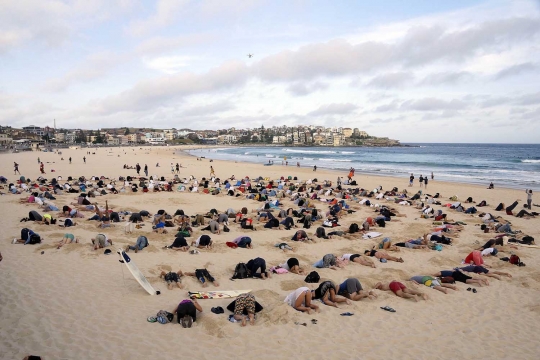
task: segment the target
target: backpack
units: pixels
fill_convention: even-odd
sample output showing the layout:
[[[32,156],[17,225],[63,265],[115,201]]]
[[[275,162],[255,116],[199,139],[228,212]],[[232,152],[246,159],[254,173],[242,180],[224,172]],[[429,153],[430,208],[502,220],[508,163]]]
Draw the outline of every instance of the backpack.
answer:
[[[320,277],[318,273],[316,271],[312,271],[306,276],[305,281],[307,283],[317,283],[320,281]]]
[[[359,231],[359,227],[358,224],[354,223],[349,226],[349,233],[355,233]]]
[[[311,223],[310,221],[306,219],[306,220],[304,221],[303,228],[308,229],[311,227]]]
[[[385,225],[385,220],[383,219],[379,219],[377,220],[376,221],[376,222],[379,227],[383,227],[384,229]]]
[[[319,238],[324,238],[326,237],[325,230],[323,227],[318,227],[316,230],[316,236]]]
[[[245,263],[238,263],[235,268],[234,273],[231,279],[244,279],[248,277],[248,269]]]
[[[183,216],[185,215],[184,211],[180,209],[179,209],[175,212],[174,216],[182,215]]]
[[[174,316],[175,315],[171,313],[164,310],[160,310],[157,314],[156,317],[157,321],[162,324],[166,324],[173,321]]]
[[[528,235],[523,237],[520,243],[523,244],[530,245],[534,243],[534,238],[530,236],[529,237]]]
[[[514,254],[510,256],[509,261],[510,264],[512,264],[522,267],[520,266],[525,266],[525,264],[521,262],[520,257]]]
[[[30,237],[30,242],[28,243],[32,244],[36,244],[41,243],[41,239],[39,235],[37,234],[32,234]]]

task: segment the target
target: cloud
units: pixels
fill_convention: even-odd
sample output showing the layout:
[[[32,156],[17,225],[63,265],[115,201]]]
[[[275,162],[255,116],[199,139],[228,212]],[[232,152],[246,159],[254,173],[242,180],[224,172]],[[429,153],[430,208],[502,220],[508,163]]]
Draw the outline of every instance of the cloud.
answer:
[[[533,105],[540,104],[540,91],[536,93],[528,94],[517,97],[516,102],[519,105]]]
[[[320,82],[307,83],[303,82],[295,82],[288,86],[287,90],[292,94],[298,96],[304,96],[312,93],[317,91],[324,90],[328,88],[328,84]]]
[[[102,52],[90,56],[77,67],[60,78],[51,80],[43,86],[47,90],[55,92],[65,91],[69,87],[80,83],[89,82],[100,78],[111,72],[115,68],[122,63],[128,60],[126,56],[109,52]]]
[[[399,106],[399,100],[396,99],[391,102],[386,104],[381,105],[375,108],[374,112],[387,112],[397,110]]]
[[[359,107],[351,103],[332,103],[330,104],[321,105],[318,109],[308,113],[307,115],[312,116],[337,115],[344,115],[352,113]]]
[[[218,102],[205,105],[193,106],[181,111],[181,116],[192,117],[199,117],[203,116],[212,115],[223,112],[235,109],[236,107],[234,104],[228,101],[224,101],[222,102]]]
[[[140,43],[136,48],[136,52],[143,55],[150,54],[168,52],[174,51],[185,48],[195,46],[206,44],[214,41],[219,37],[209,33],[196,33],[194,34],[182,35],[174,37],[157,37],[151,38]]]
[[[495,79],[498,80],[528,72],[534,71],[534,70],[538,69],[538,65],[536,63],[528,62],[527,62],[515,65],[506,68],[500,71],[495,75]]]
[[[426,76],[419,82],[419,85],[429,85],[434,86],[454,84],[462,82],[467,81],[473,78],[473,76],[470,72],[464,71],[458,71],[456,72],[443,72],[433,73]]]
[[[146,66],[152,69],[168,74],[172,74],[177,73],[187,67],[192,59],[191,57],[187,56],[170,56],[168,57],[160,57],[147,60],[143,60]]]
[[[128,28],[128,32],[132,35],[139,36],[147,34],[147,33],[171,24],[175,21],[179,13],[191,1],[187,0],[157,0],[155,13],[148,18],[131,22]]]
[[[369,80],[368,86],[372,86],[376,87],[385,88],[400,87],[406,84],[411,84],[414,78],[413,74],[409,72],[394,72],[392,73],[387,73],[374,77],[370,82]]]
[[[247,70],[245,64],[241,62],[234,61],[223,64],[202,74],[197,74],[185,72],[166,76],[151,80],[142,81],[129,90],[123,92],[117,95],[107,97],[103,99],[91,101],[88,107],[91,112],[95,114],[107,114],[124,111],[139,111],[158,106],[163,106],[174,100],[179,100],[191,95],[206,93],[210,93],[222,90],[230,90],[238,87],[244,84],[247,80]]]
[[[404,110],[425,111],[452,110],[458,110],[465,109],[468,105],[464,101],[455,99],[449,101],[435,98],[421,98],[423,99],[409,100],[401,104],[400,109]]]

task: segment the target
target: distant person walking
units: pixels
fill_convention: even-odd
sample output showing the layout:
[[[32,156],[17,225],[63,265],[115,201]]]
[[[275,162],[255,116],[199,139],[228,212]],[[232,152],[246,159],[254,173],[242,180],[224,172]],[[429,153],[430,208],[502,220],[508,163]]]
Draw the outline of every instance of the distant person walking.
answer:
[[[431,172],[431,180],[434,180],[434,174],[435,173]]]
[[[45,174],[44,165],[42,161],[40,164],[40,172],[43,174]]]
[[[531,189],[526,189],[527,197],[527,207],[530,211],[531,210],[532,200],[532,195],[533,193]]]
[[[353,175],[354,177],[355,169],[351,167],[348,175],[348,180],[351,181],[352,181]]]
[[[14,163],[14,174],[15,174],[19,173],[20,176],[19,166],[19,164],[15,162]]]
[[[41,163],[39,156],[37,159],[38,164]]]
[[[86,158],[84,155],[83,160],[86,165]]]
[[[424,179],[423,175],[420,175],[419,180],[419,186],[422,187],[424,180]]]
[[[213,166],[210,166],[210,176],[215,176],[215,172],[214,171]]]
[[[145,164],[144,171],[146,177],[148,177],[148,168],[147,164]]]
[[[171,163],[171,174],[174,174],[175,170],[174,165],[175,164]]]
[[[180,172],[180,167],[179,163],[176,163],[176,174],[179,174]]]
[[[425,187],[425,189],[427,189],[428,183],[428,178],[427,175],[424,179]]]
[[[413,185],[414,180],[414,176],[412,172],[410,176],[409,187],[412,187]]]
[[[139,176],[140,174],[141,167],[138,162],[136,165],[136,171]]]
[[[72,159],[70,156],[69,158],[69,162],[71,165],[72,161]]]
[[[313,170],[315,173],[317,171],[317,167],[318,166],[314,165]]]

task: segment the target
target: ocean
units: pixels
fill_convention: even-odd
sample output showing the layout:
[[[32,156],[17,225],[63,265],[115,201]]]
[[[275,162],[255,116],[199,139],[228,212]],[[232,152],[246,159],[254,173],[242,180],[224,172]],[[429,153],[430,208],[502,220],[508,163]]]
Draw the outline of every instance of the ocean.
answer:
[[[436,180],[488,185],[491,181],[496,186],[515,188],[529,188],[540,192],[540,144],[427,144],[403,144],[411,147],[379,147],[375,148],[359,147],[289,147],[285,146],[269,147],[238,147],[190,150],[189,154],[214,159],[240,161],[264,164],[273,161],[278,166],[286,156],[289,166],[295,166],[298,161],[302,167],[316,167],[346,171],[353,167],[358,175],[365,173],[377,175],[407,178],[412,172],[417,180],[420,175],[429,175],[433,172]]]

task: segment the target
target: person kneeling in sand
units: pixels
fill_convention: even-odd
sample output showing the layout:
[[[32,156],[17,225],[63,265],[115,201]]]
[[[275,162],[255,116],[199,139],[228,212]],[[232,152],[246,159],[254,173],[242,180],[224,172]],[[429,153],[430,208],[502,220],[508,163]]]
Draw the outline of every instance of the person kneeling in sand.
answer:
[[[359,280],[355,278],[347,278],[344,282],[340,284],[338,290],[338,294],[347,298],[354,301],[358,301],[364,298],[374,299],[378,297],[373,290],[369,291],[364,291],[361,285]]]
[[[206,235],[202,235],[194,241],[192,241],[191,246],[194,246],[201,249],[205,248],[206,249],[211,249],[213,244],[212,240],[211,240],[210,236]]]
[[[312,303],[312,294],[311,290],[307,287],[301,287],[290,293],[285,299],[284,302],[288,304],[298,311],[306,312],[310,315],[313,309],[317,312],[320,311],[318,306]]]
[[[279,265],[279,268],[285,269],[289,272],[294,273],[300,275],[304,275],[305,273],[303,269],[304,268],[301,268],[299,264],[299,260],[296,258],[290,258],[284,263]]]
[[[166,273],[165,271],[161,271],[160,276],[160,278],[164,278],[167,284],[169,290],[172,290],[175,282],[179,289],[183,289],[183,285],[181,283],[181,277],[184,275],[180,269],[178,272],[174,273],[175,272],[170,272]]]
[[[173,249],[174,250],[179,251],[183,251],[185,252],[189,250],[189,246],[186,239],[185,239],[183,235],[178,235],[170,246],[166,246],[165,248]]]
[[[392,291],[396,296],[408,299],[413,299],[414,301],[418,301],[418,296],[421,296],[424,300],[428,300],[428,296],[418,291],[411,289],[407,288],[403,283],[393,280],[388,284],[384,284],[380,282],[375,285],[375,289],[386,291]]]
[[[399,258],[391,256],[385,252],[381,251],[378,251],[374,249],[372,250],[365,250],[364,255],[370,256],[371,257],[375,257],[380,260],[385,259],[383,260],[388,260],[398,262],[404,262],[404,261],[401,257]]]
[[[142,250],[149,245],[149,244],[148,240],[146,236],[139,236],[137,239],[135,246],[132,246],[128,245],[125,250],[126,253],[130,251],[128,250],[134,250],[136,254],[137,252]]]
[[[181,324],[183,328],[191,328],[192,323],[196,321],[196,316],[197,312],[203,312],[203,309],[196,299],[186,299],[181,301],[177,307],[173,310],[173,314],[177,314],[177,321]]]
[[[488,280],[484,279],[475,279],[471,277],[466,275],[462,272],[458,270],[443,270],[433,275],[440,278],[450,277],[452,278],[457,282],[462,282],[468,284],[475,284],[481,287],[485,285],[489,286]]]
[[[73,242],[77,243],[79,242],[77,238],[72,234],[68,233],[66,233],[62,239],[58,244],[56,249],[60,249],[63,245],[73,243]]]
[[[256,303],[254,295],[247,293],[238,296],[235,301],[234,312],[233,316],[235,320],[241,320],[241,326],[246,326],[246,317],[244,314],[244,310],[248,314],[250,325],[255,325],[255,319]]]
[[[218,287],[220,285],[219,284],[212,276],[208,271],[207,269],[196,269],[195,272],[184,272],[183,274],[187,276],[191,276],[195,277],[201,282],[203,287],[207,287],[208,285],[209,284],[205,281],[207,280],[210,282],[212,282],[214,286]]]
[[[358,263],[361,265],[367,266],[369,267],[376,268],[376,267],[373,261],[369,258],[363,255],[357,254],[345,254],[340,258],[343,260],[348,260],[352,262]]]
[[[446,283],[442,283],[440,280],[430,276],[414,276],[410,278],[411,279],[409,280],[418,285],[422,284],[428,287],[430,287],[446,294],[448,293],[447,287],[453,290],[459,290],[456,286]]]
[[[98,250],[100,248],[108,247],[109,245],[113,245],[112,239],[108,239],[106,235],[104,234],[99,234],[95,236],[97,237],[91,239],[92,241],[93,246],[94,250]]]

